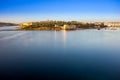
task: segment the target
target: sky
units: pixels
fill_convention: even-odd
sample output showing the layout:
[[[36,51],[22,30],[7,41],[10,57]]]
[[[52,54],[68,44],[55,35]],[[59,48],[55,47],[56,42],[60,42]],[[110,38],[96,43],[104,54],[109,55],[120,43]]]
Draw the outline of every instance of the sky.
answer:
[[[58,20],[73,21],[78,20],[76,21],[94,22],[98,22],[109,21],[120,22],[120,0],[0,0],[0,22],[11,22],[18,23],[32,21],[52,20]]]

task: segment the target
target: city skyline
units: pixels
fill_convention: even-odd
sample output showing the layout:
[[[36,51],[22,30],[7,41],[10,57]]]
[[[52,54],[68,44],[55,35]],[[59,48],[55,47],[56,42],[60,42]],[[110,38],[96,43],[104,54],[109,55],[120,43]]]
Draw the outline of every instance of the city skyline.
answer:
[[[118,0],[33,0],[1,0],[0,6],[1,4],[0,11],[0,22],[13,22],[18,23],[30,21],[35,21],[50,20],[62,20],[69,21],[73,20],[89,22],[100,21],[107,21],[120,22],[120,14],[119,16],[120,11],[119,9],[120,5],[120,1]]]

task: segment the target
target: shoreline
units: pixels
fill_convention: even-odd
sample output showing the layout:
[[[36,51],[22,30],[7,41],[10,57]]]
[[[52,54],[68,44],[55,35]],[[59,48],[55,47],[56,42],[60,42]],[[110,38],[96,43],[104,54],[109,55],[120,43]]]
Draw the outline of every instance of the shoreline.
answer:
[[[41,29],[43,30],[37,29],[6,29],[0,30],[1,31],[70,31],[83,30],[90,30],[94,28],[87,29],[81,28],[77,28],[79,29],[71,30],[51,30]],[[96,30],[97,30],[97,29],[96,28]]]

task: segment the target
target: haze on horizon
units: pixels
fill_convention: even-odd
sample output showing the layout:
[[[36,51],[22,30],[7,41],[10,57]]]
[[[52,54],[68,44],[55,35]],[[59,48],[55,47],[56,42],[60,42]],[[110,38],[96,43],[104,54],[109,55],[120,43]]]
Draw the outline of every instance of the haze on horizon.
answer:
[[[37,21],[50,19],[51,20],[64,20],[69,21],[69,20],[86,21],[109,21],[120,22],[120,0],[1,0],[0,3],[0,22],[13,22],[17,23],[29,21]]]

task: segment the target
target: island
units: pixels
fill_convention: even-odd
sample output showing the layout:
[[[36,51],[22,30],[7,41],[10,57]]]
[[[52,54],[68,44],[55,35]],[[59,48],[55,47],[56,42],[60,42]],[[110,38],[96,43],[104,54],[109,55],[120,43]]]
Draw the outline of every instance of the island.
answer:
[[[89,29],[98,29],[99,31],[99,29],[107,27],[106,24],[105,26],[103,22],[86,22],[72,21],[59,21],[47,20],[47,21],[33,22],[27,22],[19,24],[20,31],[21,30],[74,30]]]

